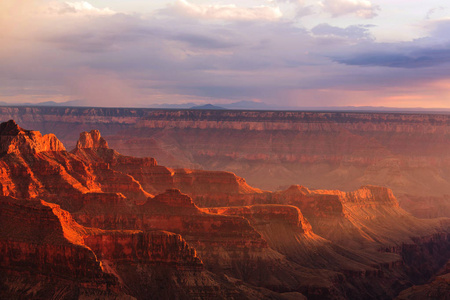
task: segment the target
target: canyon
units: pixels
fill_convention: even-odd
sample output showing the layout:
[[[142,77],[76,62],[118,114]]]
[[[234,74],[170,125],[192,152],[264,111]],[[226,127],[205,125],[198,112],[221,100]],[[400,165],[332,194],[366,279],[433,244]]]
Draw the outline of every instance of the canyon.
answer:
[[[0,108],[1,112],[20,119],[20,126],[12,120],[0,124],[0,267],[0,298],[58,299],[99,298],[130,299],[392,299],[420,298],[425,293],[448,295],[448,258],[450,254],[450,223],[446,204],[448,154],[445,150],[449,126],[446,115],[347,114],[327,113],[173,111],[126,109],[50,108]],[[277,162],[281,166],[303,166],[304,175],[286,179],[271,168]],[[239,175],[260,171],[250,179],[260,183],[256,186]],[[23,129],[22,121],[39,129],[44,132]],[[229,171],[233,167],[243,169],[236,174]],[[421,185],[414,184],[420,179],[427,180]],[[413,215],[403,208],[412,208]],[[386,184],[392,178],[399,180]],[[427,171],[419,177],[412,176]]]
[[[54,133],[68,149],[74,148],[80,132],[98,129],[107,139],[110,146],[123,154],[139,157],[156,157],[161,165],[177,169],[184,168],[232,172],[245,179],[251,186],[264,190],[282,190],[297,184],[316,189],[336,189],[346,191],[354,190],[363,185],[377,185],[391,188],[399,200],[401,206],[414,215],[425,218],[450,217],[450,131],[450,114],[414,113],[322,112],[274,111],[252,111],[178,110],[123,108],[43,107],[0,107],[1,121],[13,119],[26,128],[32,128],[43,133]]]
[[[0,294],[2,298],[28,297],[32,299],[55,298],[61,299],[88,298],[146,299],[150,297],[161,299],[319,299],[392,299],[401,292],[399,298],[412,293],[407,287],[416,285],[420,291],[427,288],[427,282],[442,269],[449,257],[449,218],[419,219],[404,211],[391,190],[384,187],[364,186],[351,192],[310,189],[296,184],[282,191],[270,192],[252,187],[242,178],[230,172],[171,168],[160,165],[155,158],[125,156],[111,148],[98,130],[80,133],[74,148],[69,153],[55,135],[23,129],[13,120],[0,124],[1,153],[0,242],[1,261]],[[442,294],[442,279],[438,276],[438,292]],[[434,289],[435,281],[430,281],[429,287]]]

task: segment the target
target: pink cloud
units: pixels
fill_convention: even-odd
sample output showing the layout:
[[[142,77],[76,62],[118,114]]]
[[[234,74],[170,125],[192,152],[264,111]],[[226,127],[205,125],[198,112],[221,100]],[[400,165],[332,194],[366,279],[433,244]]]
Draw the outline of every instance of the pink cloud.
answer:
[[[278,7],[263,6],[249,7],[240,7],[233,4],[227,5],[199,5],[191,3],[186,0],[178,0],[175,5],[174,8],[181,13],[186,15],[200,18],[211,19],[234,20],[275,20],[280,18],[283,15]]]
[[[323,0],[321,3],[324,11],[330,13],[333,17],[337,17],[349,14],[353,14],[359,17],[364,18],[372,18],[376,16],[379,9],[377,5],[372,4],[370,1],[366,0]]]

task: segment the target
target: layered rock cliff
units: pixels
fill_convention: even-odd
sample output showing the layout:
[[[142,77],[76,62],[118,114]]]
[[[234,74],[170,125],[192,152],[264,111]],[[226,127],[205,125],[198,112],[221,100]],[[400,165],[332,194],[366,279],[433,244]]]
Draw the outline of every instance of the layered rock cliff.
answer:
[[[77,294],[90,294],[94,296],[118,296],[119,292],[117,278],[107,273],[103,272],[102,267],[95,254],[87,247],[81,243],[73,242],[74,236],[68,237],[57,217],[50,208],[37,201],[29,201],[6,197],[0,197],[0,251],[1,255],[0,264],[2,271],[2,280],[0,296],[6,299],[9,295],[12,299],[17,297],[42,298],[55,297],[59,294],[72,297]],[[21,291],[25,294],[21,295],[17,291]]]
[[[150,294],[161,299],[170,299],[179,297],[209,299],[225,299],[231,297],[254,299],[263,298],[266,296],[254,290],[250,295],[245,286],[238,288],[211,273],[204,271],[203,265],[196,252],[180,235],[164,231],[101,230],[94,228],[87,228],[76,223],[69,212],[62,210],[58,205],[36,200],[32,201],[3,197],[0,200],[0,251],[1,255],[0,296],[6,298],[26,297],[30,299],[59,298],[77,298],[96,299],[100,298],[145,299]]]
[[[363,186],[356,190],[349,192],[334,190],[311,190],[302,186],[294,185],[285,190],[271,193],[268,192],[250,195],[220,197],[216,198],[211,197],[203,203],[199,198],[199,205],[212,206],[229,206],[237,203],[256,204],[278,204],[291,205],[299,208],[302,213],[311,225],[314,232],[319,235],[338,244],[354,248],[379,247],[386,245],[395,245],[405,243],[414,243],[414,238],[421,236],[431,236],[439,232],[446,232],[449,225],[449,219],[445,218],[428,220],[415,218],[400,207],[397,199],[393,194],[392,190],[384,187],[374,186]]]
[[[397,196],[410,195],[414,201],[421,201],[421,197],[439,197],[437,202],[428,202],[428,215],[450,216],[447,203],[450,192],[450,163],[448,134],[450,130],[450,115],[410,113],[304,112],[165,110],[112,108],[16,107],[0,107],[0,115],[3,120],[14,119],[24,126],[37,129],[45,133],[55,133],[71,150],[75,145],[80,131],[99,129],[108,139],[113,148],[126,155],[157,157],[161,164],[173,168],[189,168],[230,171],[247,179],[250,184],[259,188],[272,190],[294,184],[301,184],[314,188],[327,188],[352,191],[362,185],[371,184],[390,187]],[[414,202],[402,201],[403,207],[416,213]]]
[[[90,132],[84,132],[80,134],[80,138],[75,149],[70,152],[77,156],[84,159],[87,164],[102,164],[107,165],[114,170],[129,175],[139,182],[145,190],[151,193],[162,193],[167,189],[176,188],[195,196],[210,195],[214,194],[215,196],[233,194],[244,194],[259,193],[260,190],[249,186],[244,179],[239,177],[232,173],[220,171],[210,171],[186,169],[173,169],[158,165],[155,159],[150,157],[138,158],[123,155],[112,149],[108,148],[108,144],[96,129]]]
[[[64,151],[65,149],[62,143],[52,134],[42,136],[40,132],[37,131],[25,130],[17,125],[13,119],[0,125],[0,155],[4,155],[14,153],[19,153],[24,155],[29,154],[36,154],[45,151]]]
[[[23,292],[31,294],[41,282],[46,282],[34,297],[51,297],[65,289],[69,296],[77,295],[94,297],[133,297],[144,300],[149,294],[162,299],[184,298],[191,299],[272,299],[301,298],[303,293],[311,299],[390,299],[407,286],[424,283],[448,257],[448,219],[418,220],[402,210],[390,189],[367,185],[351,192],[309,189],[301,186],[292,186],[285,191],[269,192],[250,187],[242,178],[228,172],[168,168],[158,164],[154,158],[138,158],[122,155],[109,147],[98,131],[83,132],[73,152],[45,146],[45,140],[28,137],[27,132],[14,123],[5,126],[5,149],[14,144],[19,151],[4,153],[0,158],[2,192],[4,207],[0,212],[3,259],[0,266],[8,271],[0,277],[0,291],[2,297],[13,298]],[[34,276],[28,265],[34,266],[39,274]],[[19,288],[24,281],[26,288]]]

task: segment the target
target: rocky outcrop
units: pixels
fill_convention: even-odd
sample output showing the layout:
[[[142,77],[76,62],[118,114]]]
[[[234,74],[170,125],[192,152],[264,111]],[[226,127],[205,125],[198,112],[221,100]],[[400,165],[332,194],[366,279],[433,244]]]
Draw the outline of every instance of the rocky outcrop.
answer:
[[[72,153],[81,158],[88,164],[106,165],[116,171],[129,175],[139,182],[146,191],[153,194],[161,193],[168,189],[174,188],[179,189],[196,197],[215,195],[241,194],[260,193],[260,190],[249,186],[243,179],[230,172],[181,169],[172,169],[158,165],[155,159],[150,157],[138,158],[122,155],[112,149],[108,148],[106,140],[103,139],[98,130],[94,130],[89,133],[85,132],[82,133],[76,147]]]
[[[107,141],[103,138],[98,130],[92,130],[89,132],[82,132],[77,142],[76,147],[72,152],[78,156],[81,157],[90,162],[101,163],[106,163],[112,166],[116,166],[120,169],[121,167],[136,168],[144,168],[156,166],[157,164],[155,158],[138,158],[127,156],[123,156],[114,150],[109,148]]]
[[[0,192],[5,196],[11,196],[20,198],[39,197],[44,197],[54,202],[64,205],[68,210],[72,204],[68,199],[89,192],[119,192],[125,194],[128,198],[138,200],[145,200],[150,194],[144,191],[139,183],[130,176],[112,169],[109,164],[100,159],[95,160],[81,155],[77,156],[67,152],[59,141],[53,136],[49,135],[42,137],[39,132],[23,130],[13,120],[1,125],[3,129],[0,133],[1,144],[6,151],[0,158]],[[100,137],[94,134],[90,141],[98,140],[96,146],[103,145]],[[105,150],[111,149],[101,148]]]
[[[76,146],[77,149],[91,148],[92,149],[104,148],[108,148],[108,145],[105,139],[101,137],[100,132],[97,130],[92,130],[88,133],[89,132],[82,132]]]
[[[31,155],[47,151],[64,151],[65,149],[62,143],[52,134],[42,136],[40,132],[37,131],[25,130],[17,125],[13,119],[0,125],[0,155],[4,155],[13,153],[27,155]]]

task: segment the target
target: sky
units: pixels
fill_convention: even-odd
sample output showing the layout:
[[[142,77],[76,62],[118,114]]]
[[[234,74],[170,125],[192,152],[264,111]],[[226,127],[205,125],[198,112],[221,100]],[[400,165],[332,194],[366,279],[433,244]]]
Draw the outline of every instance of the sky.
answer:
[[[176,1],[110,0],[70,1],[40,0],[0,0],[0,101],[10,103],[35,103],[49,101],[61,102],[76,100],[85,105],[119,107],[150,107],[156,104],[209,103],[218,105],[242,101],[261,102],[276,108],[344,106],[364,106],[450,108],[450,2],[443,0],[248,0],[232,1],[180,0]]]

